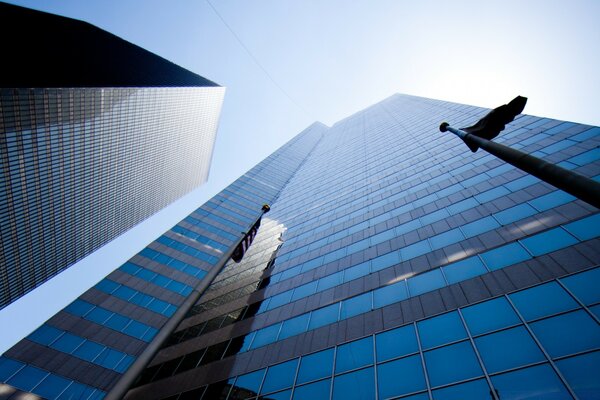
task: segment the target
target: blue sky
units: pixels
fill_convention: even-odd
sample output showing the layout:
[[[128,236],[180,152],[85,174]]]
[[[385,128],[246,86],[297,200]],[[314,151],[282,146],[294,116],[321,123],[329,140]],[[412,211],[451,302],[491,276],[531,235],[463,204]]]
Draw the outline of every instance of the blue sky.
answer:
[[[519,94],[529,97],[526,113],[596,125],[600,125],[597,96],[600,91],[600,23],[600,0],[495,1],[303,0],[210,0],[214,7],[261,66],[255,63],[206,0],[15,0],[8,2],[87,21],[227,87],[209,182],[65,272],[0,312],[0,326],[12,328],[0,330],[0,353],[5,350],[220,190],[307,126],[317,120],[329,125],[394,93],[404,93],[490,107],[505,103]]]

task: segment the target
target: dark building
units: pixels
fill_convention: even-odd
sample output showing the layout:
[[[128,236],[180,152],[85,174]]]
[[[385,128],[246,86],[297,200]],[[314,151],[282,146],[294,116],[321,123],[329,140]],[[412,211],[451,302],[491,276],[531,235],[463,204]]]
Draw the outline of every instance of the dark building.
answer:
[[[206,181],[224,92],[223,88],[160,57],[87,23],[0,2],[0,33],[4,39],[2,47],[3,61],[0,65],[0,309]]]
[[[438,133],[439,121],[446,120],[457,126],[468,126],[489,111],[482,108],[397,94],[330,127],[315,124],[274,153],[2,356],[0,360],[0,389],[14,397],[24,390],[48,398],[66,398],[78,389],[90,398],[113,397],[121,384],[131,385],[126,399],[436,399],[594,399],[600,394],[600,238],[600,215],[595,208],[480,151],[473,154],[457,137]],[[600,128],[521,114],[496,140],[598,179],[600,172]],[[262,203],[271,204],[271,211],[264,215],[255,240],[239,263],[218,256],[229,252],[259,216]],[[175,312],[178,325],[166,341],[152,339]],[[161,347],[145,369],[138,361],[157,345]],[[185,285],[177,295],[168,289],[162,276]],[[148,326],[143,334],[128,333],[129,320]],[[195,289],[203,294],[188,311],[181,305],[194,298]]]

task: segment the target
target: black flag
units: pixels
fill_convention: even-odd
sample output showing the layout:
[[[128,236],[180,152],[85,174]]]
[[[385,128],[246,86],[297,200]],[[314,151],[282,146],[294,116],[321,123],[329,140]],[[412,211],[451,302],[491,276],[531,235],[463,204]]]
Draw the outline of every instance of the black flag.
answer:
[[[242,240],[235,249],[231,257],[238,264],[242,259],[245,253],[252,243],[252,242],[256,235],[261,223],[262,215],[252,227],[244,236]],[[263,214],[267,213],[270,209],[269,205],[265,204],[262,208]]]
[[[504,129],[506,124],[513,121],[516,116],[522,112],[528,99],[522,96],[518,96],[510,102],[494,109],[474,125],[466,128],[461,128],[461,130],[468,133],[485,139],[490,140],[498,136],[500,132]],[[476,144],[471,144],[467,142],[467,144],[473,153],[479,148]]]

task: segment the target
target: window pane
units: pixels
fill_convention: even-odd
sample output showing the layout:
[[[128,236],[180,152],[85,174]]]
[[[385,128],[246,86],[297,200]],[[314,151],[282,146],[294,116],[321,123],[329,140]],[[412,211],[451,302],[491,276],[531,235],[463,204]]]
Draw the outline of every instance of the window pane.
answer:
[[[274,366],[269,367],[260,393],[267,393],[291,387],[293,383],[298,363],[298,359],[294,359]]]
[[[538,213],[539,212],[528,204],[524,203],[510,208],[492,215],[503,225],[507,225],[508,224]]]
[[[501,399],[506,400],[538,399],[551,400],[562,400],[571,398],[557,376],[548,364],[523,369],[512,372],[491,377],[492,383],[498,392]]]
[[[0,380],[5,381],[12,375],[21,368],[24,364],[20,362],[4,357],[0,357]]]
[[[424,254],[430,252],[431,249],[427,240],[420,241],[400,249],[400,256],[403,261],[406,261]]]
[[[515,242],[486,252],[481,254],[482,259],[490,270],[495,270],[518,263],[519,262],[530,259],[531,257],[523,247],[519,243]]]
[[[337,321],[338,319],[339,309],[340,303],[336,303],[329,306],[313,311],[310,318],[309,329],[314,329]]]
[[[380,398],[386,398],[419,391],[427,388],[426,387],[420,355],[415,355],[378,365],[378,389]]]
[[[444,247],[448,245],[456,243],[463,240],[464,236],[458,227],[445,232],[429,238],[432,250],[435,250]]]
[[[238,376],[232,391],[232,396],[235,398],[243,398],[250,397],[257,394],[259,390],[263,377],[265,373],[265,368],[260,370],[239,376]]]
[[[398,282],[391,285],[380,288],[373,291],[374,297],[374,308],[379,308],[408,298],[408,294],[406,284],[404,280]]]
[[[105,348],[103,352],[96,358],[95,363],[110,369],[114,369],[118,364],[124,356],[124,353],[113,349]]]
[[[442,385],[474,377],[482,375],[483,373],[470,343],[467,341],[440,348],[430,351],[424,353],[426,367],[430,382],[433,387]]]
[[[307,313],[294,318],[284,321],[282,325],[278,340],[281,340],[301,333],[305,332],[307,328],[310,315],[311,314]]]
[[[291,301],[294,301],[312,294],[315,293],[317,286],[318,281],[314,281],[307,284],[298,287],[294,289]]]
[[[417,325],[422,347],[426,349],[462,339],[467,337],[467,333],[457,312],[453,312],[447,313],[418,322]]]
[[[360,277],[368,275],[370,272],[370,262],[366,262],[355,266],[348,268],[344,271],[344,282],[350,281]]]
[[[538,256],[569,246],[578,242],[578,240],[563,229],[559,227],[524,239],[520,242],[535,256]]]
[[[544,355],[524,327],[521,326],[481,337],[475,339],[475,344],[479,351],[488,372],[493,373],[528,364],[535,362],[544,360]]]
[[[560,205],[565,204],[572,201],[576,199],[575,197],[560,190],[555,191],[539,197],[530,201],[530,204],[540,211],[545,211],[556,207]]]
[[[600,213],[584,218],[578,221],[567,224],[565,228],[574,235],[581,240],[586,240],[600,236]]]
[[[433,391],[433,400],[475,400],[490,399],[490,389],[485,379],[479,379],[477,380],[440,389]]]
[[[257,399],[262,400],[289,400],[291,396],[291,390],[286,390],[284,391],[279,392],[275,393],[272,393],[266,396],[261,396]]]
[[[469,279],[470,278],[484,274],[488,272],[479,257],[475,256],[448,265],[442,268],[449,284],[451,284]]]
[[[600,388],[600,361],[600,352],[594,352],[579,356],[561,360],[555,363],[571,387],[576,393],[580,400],[590,400],[599,398]]]
[[[519,323],[520,320],[504,296],[495,299],[487,301],[465,308],[461,310],[464,318],[472,334],[476,335]]]
[[[374,369],[371,367],[368,368],[342,375],[336,377],[334,381],[333,400],[362,400],[375,398]]]
[[[63,331],[53,327],[47,325],[43,325],[29,335],[28,338],[29,339],[43,345],[48,345],[55,341],[59,337],[62,335]]]
[[[298,374],[297,383],[303,383],[332,375],[334,348],[329,349],[325,350],[302,357]]]
[[[408,286],[411,296],[416,296],[420,294],[434,290],[439,288],[445,286],[445,282],[440,270],[441,269],[435,269],[414,277],[407,279]]]
[[[380,362],[419,351],[418,350],[418,345],[414,328],[412,324],[375,335],[377,354],[377,361]]]
[[[29,365],[27,365],[20,370],[7,381],[8,384],[24,391],[30,391],[49,373],[45,371]]]
[[[327,399],[329,398],[331,382],[331,379],[327,379],[321,381],[301,386],[297,386],[294,391],[293,400],[306,400]]]
[[[71,382],[71,381],[61,377],[51,374],[50,373],[35,389],[35,393],[45,398],[52,399],[59,395]]]
[[[279,330],[281,326],[281,323],[277,323],[279,324],[272,325],[262,329],[258,330],[252,343],[251,348],[253,349],[272,343],[276,341]]]
[[[290,290],[285,292],[284,292],[271,297],[268,308],[270,310],[285,304],[289,303],[292,297],[292,292],[294,292]]]
[[[372,308],[372,292],[368,292],[361,295],[350,298],[346,300],[342,301],[341,308],[340,319],[345,319],[360,314],[370,311]]]
[[[587,271],[561,279],[561,282],[581,301],[585,304],[588,305],[600,302],[600,290],[597,289],[600,287],[600,268],[596,268],[592,270]]]
[[[66,332],[52,344],[52,348],[56,349],[63,352],[70,354],[79,346],[86,340],[84,339]]]
[[[343,283],[343,271],[339,272],[319,279],[318,284],[318,290],[321,291],[338,285],[342,283]]]
[[[88,340],[84,342],[81,346],[76,349],[73,354],[78,357],[91,362],[99,355],[104,348],[104,346],[94,342]]]
[[[363,339],[355,341],[342,345],[337,348],[336,363],[335,372],[338,373],[361,367],[366,365],[373,364],[373,344],[372,337],[368,337]]]
[[[526,320],[530,320],[564,311],[570,310],[578,307],[578,305],[567,292],[562,289],[558,283],[554,282],[551,282],[528,289],[508,295],[521,314]]]
[[[600,326],[583,310],[577,311],[538,321],[530,324],[532,330],[544,347],[552,357],[557,357],[595,348],[600,347]]]

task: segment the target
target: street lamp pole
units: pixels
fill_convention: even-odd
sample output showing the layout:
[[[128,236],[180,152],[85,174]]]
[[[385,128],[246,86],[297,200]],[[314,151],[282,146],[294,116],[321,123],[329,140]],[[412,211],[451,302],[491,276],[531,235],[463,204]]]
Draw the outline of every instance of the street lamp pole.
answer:
[[[528,98],[518,96],[507,104],[497,107],[491,111],[474,125],[466,128],[457,129],[450,126],[447,122],[443,122],[439,128],[441,132],[450,131],[463,140],[473,153],[481,148],[514,166],[600,209],[600,183],[575,172],[547,162],[541,159],[520,151],[492,141],[504,129],[506,124],[513,121],[515,117],[523,111]]]

